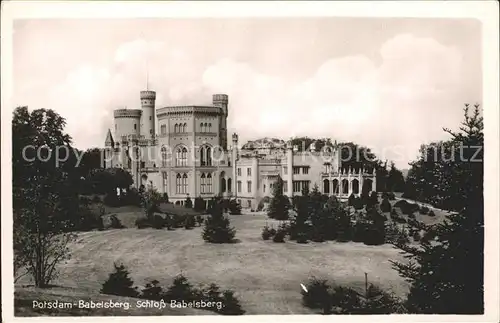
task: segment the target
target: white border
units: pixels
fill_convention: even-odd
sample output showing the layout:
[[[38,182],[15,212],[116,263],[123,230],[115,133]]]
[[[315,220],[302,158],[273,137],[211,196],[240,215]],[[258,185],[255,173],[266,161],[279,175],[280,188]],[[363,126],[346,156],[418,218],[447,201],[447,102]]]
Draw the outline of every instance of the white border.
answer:
[[[271,322],[279,320],[290,322],[431,322],[451,321],[456,322],[499,322],[499,204],[498,200],[499,184],[499,158],[498,154],[499,140],[499,78],[499,38],[498,1],[394,1],[380,2],[376,1],[358,2],[345,1],[333,2],[170,2],[131,2],[43,1],[3,1],[1,17],[1,81],[2,131],[1,135],[2,177],[2,321],[9,322],[27,321],[93,322],[124,321],[164,322],[172,320],[176,322]],[[483,102],[485,125],[485,179],[491,179],[484,182],[485,214],[485,314],[481,316],[431,315],[372,315],[366,316],[276,315],[263,315],[235,317],[207,316],[171,317],[94,317],[72,318],[68,317],[54,318],[41,317],[25,319],[13,317],[12,218],[11,130],[12,106],[12,24],[14,19],[47,18],[121,18],[200,17],[382,17],[475,18],[483,23]]]

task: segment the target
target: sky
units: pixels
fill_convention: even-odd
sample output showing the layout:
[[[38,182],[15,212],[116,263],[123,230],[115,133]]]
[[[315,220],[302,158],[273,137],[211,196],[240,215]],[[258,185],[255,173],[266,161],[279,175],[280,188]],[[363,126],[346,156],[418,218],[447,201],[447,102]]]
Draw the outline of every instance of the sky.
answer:
[[[442,127],[456,129],[462,119],[464,103],[482,103],[481,22],[472,19],[326,18],[309,18],[127,19],[46,19],[14,21],[13,50],[13,106],[27,106],[31,109],[51,108],[67,119],[66,131],[72,136],[75,147],[82,149],[103,146],[107,130],[113,127],[113,110],[119,108],[140,108],[139,92],[148,88],[157,92],[156,108],[174,105],[210,105],[213,93],[229,94],[228,133],[239,133],[240,143],[267,136],[286,139],[292,136],[327,137],[340,142],[351,141],[371,148],[380,158],[393,160],[399,168],[408,168],[408,161],[415,160],[420,144],[447,138]]]

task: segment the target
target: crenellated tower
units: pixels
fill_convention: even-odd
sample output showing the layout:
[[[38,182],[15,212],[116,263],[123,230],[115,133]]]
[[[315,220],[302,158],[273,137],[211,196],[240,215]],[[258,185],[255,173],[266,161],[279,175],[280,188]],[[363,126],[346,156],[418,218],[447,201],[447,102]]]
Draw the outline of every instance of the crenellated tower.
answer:
[[[228,104],[228,95],[224,94],[213,94],[213,105],[220,108],[223,112],[219,120],[220,127],[219,130],[219,144],[223,149],[227,150],[228,147],[227,130]]]
[[[156,92],[147,90],[148,91],[141,91],[140,94],[142,112],[141,121],[141,133],[146,140],[150,140],[154,139],[156,134],[155,129],[155,108]]]

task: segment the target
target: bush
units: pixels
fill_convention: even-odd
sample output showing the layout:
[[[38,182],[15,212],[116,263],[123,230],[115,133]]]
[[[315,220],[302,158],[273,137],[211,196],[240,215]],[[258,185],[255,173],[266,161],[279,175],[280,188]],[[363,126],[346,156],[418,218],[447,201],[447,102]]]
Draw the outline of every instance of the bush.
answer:
[[[416,242],[420,241],[421,237],[419,232],[418,231],[414,233],[413,236],[413,240]]]
[[[185,224],[187,217],[186,215],[177,214],[173,214],[172,217],[172,227],[175,228],[181,228],[185,226]]]
[[[352,240],[352,231],[349,227],[349,229],[339,230],[337,236],[336,241],[339,242],[348,242]]]
[[[145,288],[141,290],[141,298],[147,299],[150,300],[154,300],[158,301],[162,299],[164,293],[162,288],[159,284],[159,280],[152,280],[151,282],[146,284]]]
[[[120,229],[124,228],[124,227],[121,222],[117,217],[115,214],[111,214],[113,215],[110,215],[110,228],[116,229]]]
[[[204,221],[204,219],[202,215],[201,215],[197,215],[196,217],[196,221],[200,227],[203,223]]]
[[[136,287],[132,287],[134,282],[129,278],[129,273],[122,263],[120,266],[115,263],[114,266],[114,272],[110,274],[107,280],[103,284],[100,293],[104,294],[121,296],[132,297],[137,297],[139,294]]]
[[[194,201],[194,210],[200,212],[202,212],[206,210],[206,202],[200,197],[196,197]]]
[[[169,197],[167,193],[165,193],[167,192],[163,193],[162,197],[162,201],[165,203],[169,203]]]
[[[102,202],[101,198],[97,195],[94,195],[92,199],[92,202],[98,204],[96,203],[100,203]]]
[[[212,207],[210,210],[210,216],[206,220],[204,229],[202,235],[203,239],[208,242],[215,243],[233,243],[236,231],[234,228],[230,227],[230,223],[229,219],[224,217],[223,213],[222,204],[218,201],[214,202]]]
[[[190,197],[188,196],[186,199],[184,204],[185,208],[193,208],[193,203]]]
[[[107,194],[106,194],[103,202],[104,202],[105,205],[112,207],[116,207],[120,206],[120,201],[118,197],[115,192],[111,192]]]
[[[333,312],[336,314],[356,314],[361,306],[361,301],[359,296],[357,292],[353,289],[340,286],[336,286],[331,296],[332,301]]]
[[[285,241],[286,232],[283,228],[279,228],[276,232],[276,233],[273,238],[273,242],[278,243],[284,243]]]
[[[371,226],[371,227],[367,229],[363,241],[365,245],[381,245],[385,243],[385,231],[382,229],[378,228],[374,226]]]
[[[166,223],[165,219],[160,215],[156,214],[151,218],[150,223],[151,221],[151,227],[155,228],[156,229],[162,229],[165,227]]]
[[[398,207],[402,209],[410,203],[405,200],[400,200],[398,201],[394,204],[394,207]]]
[[[263,240],[268,240],[276,234],[276,230],[270,229],[268,225],[266,224],[267,225],[263,228],[262,233],[261,235]],[[273,232],[272,230],[273,230],[275,231]]]
[[[142,197],[139,193],[135,188],[132,188],[127,191],[127,192],[122,198],[122,205],[128,205],[141,206],[142,198]]]
[[[389,198],[384,198],[381,203],[380,206],[381,211],[384,212],[391,212],[392,208],[390,203],[388,199]]]
[[[194,216],[192,215],[188,215],[186,218],[185,225],[185,229],[191,229],[196,225],[196,221]]]
[[[328,285],[326,280],[321,280],[314,278],[305,284],[307,291],[302,290],[302,302],[304,306],[313,309],[320,309],[331,308],[332,304],[332,297],[330,291],[330,286]]]
[[[368,223],[364,221],[357,221],[355,225],[353,230],[353,234],[352,241],[357,242],[363,242],[365,238],[366,233],[369,227],[369,223]]]
[[[434,211],[432,210],[430,210],[428,214],[429,217],[434,217],[435,215]]]
[[[171,216],[167,214],[165,214],[164,221],[164,225],[167,229],[168,230],[172,230],[174,229],[174,225],[173,220]]]
[[[145,217],[140,217],[136,219],[135,224],[138,229],[141,229],[151,227],[151,226],[147,218]]]
[[[383,193],[382,194],[382,199],[395,200],[396,198],[394,193],[392,192],[385,192]]]
[[[241,215],[241,210],[242,208],[240,204],[234,199],[232,199],[229,203],[229,213],[232,215]]]
[[[223,306],[219,311],[217,308],[217,313],[224,315],[241,315],[245,313],[245,312],[241,307],[239,300],[234,296],[234,292],[233,292],[229,290],[225,290],[223,293],[221,301],[222,301]]]

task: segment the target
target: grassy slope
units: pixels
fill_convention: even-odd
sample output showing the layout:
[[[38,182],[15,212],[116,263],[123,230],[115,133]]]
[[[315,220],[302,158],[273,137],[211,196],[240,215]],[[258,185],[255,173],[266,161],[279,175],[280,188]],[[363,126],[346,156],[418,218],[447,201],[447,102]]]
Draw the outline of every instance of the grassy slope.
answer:
[[[158,279],[163,287],[170,285],[174,276],[182,272],[194,284],[206,284],[214,282],[222,287],[236,291],[247,314],[292,314],[311,313],[301,305],[300,283],[313,276],[327,279],[340,283],[362,288],[364,284],[364,273],[367,272],[369,281],[391,290],[400,295],[406,293],[408,286],[391,267],[389,261],[402,259],[398,251],[388,245],[378,246],[366,246],[360,243],[344,243],[330,242],[302,245],[291,242],[276,244],[271,241],[263,241],[260,236],[262,227],[269,221],[264,214],[251,214],[231,217],[232,223],[238,230],[237,237],[242,242],[235,244],[214,245],[205,243],[200,236],[202,228],[197,227],[192,230],[178,229],[174,231],[147,229],[140,230],[133,228],[82,233],[71,247],[73,258],[61,267],[61,272],[56,284],[68,288],[75,288],[85,293],[96,294],[112,269],[114,261],[118,261],[127,266],[136,284],[142,286],[151,279]]]

